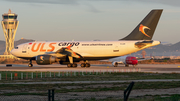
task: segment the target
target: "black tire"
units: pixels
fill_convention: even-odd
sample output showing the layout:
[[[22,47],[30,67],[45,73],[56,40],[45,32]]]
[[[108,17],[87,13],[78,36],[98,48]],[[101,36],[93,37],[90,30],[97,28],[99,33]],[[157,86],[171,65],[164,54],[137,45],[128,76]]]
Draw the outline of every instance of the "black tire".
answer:
[[[76,68],[77,66],[77,64],[72,64],[72,67]]]
[[[86,67],[90,67],[90,64],[88,63],[86,63]]]
[[[83,64],[82,62],[81,67],[84,68],[86,64],[84,62]]]
[[[67,67],[72,67],[72,64],[67,64]]]
[[[33,64],[30,63],[29,65],[28,63],[28,67],[33,67]]]
[[[129,67],[128,63],[127,65],[126,63],[125,67]]]

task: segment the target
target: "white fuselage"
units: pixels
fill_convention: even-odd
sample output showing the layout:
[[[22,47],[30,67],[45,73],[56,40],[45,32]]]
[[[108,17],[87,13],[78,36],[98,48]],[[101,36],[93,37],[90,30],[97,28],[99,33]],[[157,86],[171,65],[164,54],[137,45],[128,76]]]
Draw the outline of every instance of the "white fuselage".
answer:
[[[72,44],[71,49],[75,52],[79,54],[83,57],[94,57],[94,58],[98,57],[104,59],[102,58],[122,56],[128,54],[133,53],[146,48],[160,44],[160,42],[158,41],[153,41],[153,43],[147,45],[142,48],[139,48],[135,47],[135,43],[143,41],[143,40],[132,41],[126,40],[128,41],[123,40],[121,41],[54,41],[48,42],[44,41],[38,42],[30,42],[19,45],[14,48],[11,52],[14,56],[24,58],[30,58],[35,57],[39,55],[48,54],[55,52],[63,47],[66,47]],[[55,54],[54,54],[55,56],[57,55]]]

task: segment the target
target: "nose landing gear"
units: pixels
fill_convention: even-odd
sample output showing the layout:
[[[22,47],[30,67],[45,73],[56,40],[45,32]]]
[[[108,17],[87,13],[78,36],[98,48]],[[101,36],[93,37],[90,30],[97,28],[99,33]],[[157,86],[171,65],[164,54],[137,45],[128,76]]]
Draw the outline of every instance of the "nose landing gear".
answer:
[[[28,68],[29,67],[33,67],[32,60],[29,60]]]

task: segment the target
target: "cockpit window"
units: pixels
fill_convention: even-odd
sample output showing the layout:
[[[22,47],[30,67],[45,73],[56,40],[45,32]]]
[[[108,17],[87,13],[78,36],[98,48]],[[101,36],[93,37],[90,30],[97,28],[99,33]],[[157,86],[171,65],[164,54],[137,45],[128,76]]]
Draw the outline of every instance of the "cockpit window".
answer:
[[[18,47],[15,47],[15,49],[18,49]]]

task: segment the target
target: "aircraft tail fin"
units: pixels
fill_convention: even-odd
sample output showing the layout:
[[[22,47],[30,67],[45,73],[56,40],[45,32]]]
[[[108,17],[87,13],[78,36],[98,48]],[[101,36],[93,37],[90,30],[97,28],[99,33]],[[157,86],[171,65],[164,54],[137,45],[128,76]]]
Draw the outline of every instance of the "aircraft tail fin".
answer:
[[[151,40],[153,36],[157,25],[160,18],[161,14],[163,10],[164,9],[154,9],[156,10],[151,10],[151,11],[138,25],[130,34],[122,39],[119,40]]]

